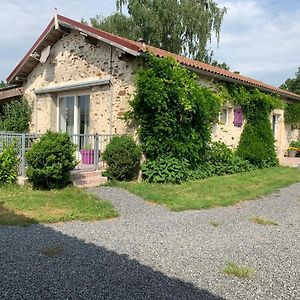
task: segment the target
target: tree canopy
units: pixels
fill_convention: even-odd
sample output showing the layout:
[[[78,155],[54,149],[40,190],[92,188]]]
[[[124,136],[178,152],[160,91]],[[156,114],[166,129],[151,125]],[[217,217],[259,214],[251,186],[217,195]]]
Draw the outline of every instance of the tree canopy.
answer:
[[[211,61],[213,52],[208,48],[208,44],[214,35],[219,41],[223,18],[226,12],[226,8],[218,6],[214,0],[116,0],[116,4],[117,12],[107,17],[97,16],[91,19],[92,26],[130,39],[137,40],[141,39],[150,45],[158,47],[174,53],[186,55],[192,58],[207,61]],[[126,14],[122,13],[125,6]]]
[[[299,67],[297,72],[295,73],[295,77],[293,78],[289,78],[279,87],[286,90],[300,95],[300,67]]]
[[[4,81],[0,81],[0,88],[7,86],[7,85]]]

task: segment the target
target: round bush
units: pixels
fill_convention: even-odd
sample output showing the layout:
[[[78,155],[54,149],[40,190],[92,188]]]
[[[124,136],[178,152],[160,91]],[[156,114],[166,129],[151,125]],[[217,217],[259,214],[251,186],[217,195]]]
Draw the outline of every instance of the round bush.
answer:
[[[33,144],[32,148],[27,152],[26,157],[28,165],[27,172],[28,179],[37,187],[42,187],[50,189],[53,188],[60,188],[66,186],[70,180],[70,171],[73,170],[76,164],[75,155],[76,146],[72,143],[68,133],[56,133],[48,131],[38,142]]]
[[[117,180],[131,180],[136,177],[137,177],[139,169],[141,156],[141,150],[139,146],[135,142],[132,137],[126,135],[122,136],[117,136],[112,138],[110,142],[107,146],[103,154],[103,159],[108,165],[105,175],[110,179]]]

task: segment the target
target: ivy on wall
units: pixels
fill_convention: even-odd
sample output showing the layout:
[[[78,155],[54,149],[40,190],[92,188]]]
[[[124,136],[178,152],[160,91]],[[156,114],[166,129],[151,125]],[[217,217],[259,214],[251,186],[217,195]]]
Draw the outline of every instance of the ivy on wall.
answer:
[[[271,111],[277,108],[282,108],[283,104],[280,100],[278,96],[264,93],[256,89],[247,89],[244,87],[230,84],[226,86],[227,98],[237,105],[240,105],[246,118],[246,123],[243,131],[241,135],[240,141],[236,151],[236,154],[242,158],[247,160],[252,164],[260,168],[274,166],[278,164],[275,149],[275,141],[270,122],[270,115]]]
[[[285,123],[288,124],[295,125],[299,125],[300,123],[300,103],[294,103],[290,104],[287,104],[285,107],[284,115]]]
[[[193,168],[196,166],[204,155],[208,144],[211,139],[211,127],[217,120],[221,105],[221,100],[219,96],[208,88],[199,85],[197,76],[193,73],[186,69],[181,67],[180,64],[171,58],[159,58],[152,55],[148,54],[145,59],[146,68],[139,71],[136,76],[136,92],[133,99],[130,103],[133,111],[125,116],[136,120],[139,126],[139,136],[142,143],[144,152],[147,158],[151,160],[165,156],[173,157],[179,159],[185,158]]]
[[[273,109],[283,107],[282,101],[276,95],[264,93],[256,89],[250,89],[236,84],[221,84],[217,92],[199,85],[198,77],[193,73],[182,67],[173,58],[159,58],[149,54],[145,57],[145,68],[138,71],[135,80],[136,92],[130,104],[132,110],[125,115],[126,120],[135,120],[139,126],[138,133],[147,159],[151,161],[166,157],[171,157],[175,159],[186,159],[191,168],[197,168],[207,156],[209,147],[211,143],[211,130],[212,124],[216,123],[222,104],[228,102],[241,107],[246,119],[246,123],[237,149],[235,154],[257,167],[268,167],[278,164],[275,149],[275,142],[270,122],[270,114]]]

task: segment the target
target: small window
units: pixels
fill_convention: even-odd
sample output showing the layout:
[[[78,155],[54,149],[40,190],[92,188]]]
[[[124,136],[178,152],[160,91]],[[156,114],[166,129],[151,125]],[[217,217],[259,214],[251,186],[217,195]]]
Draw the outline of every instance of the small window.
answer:
[[[229,109],[225,108],[221,110],[219,117],[219,123],[223,125],[225,125],[227,123],[228,119],[228,110]]]

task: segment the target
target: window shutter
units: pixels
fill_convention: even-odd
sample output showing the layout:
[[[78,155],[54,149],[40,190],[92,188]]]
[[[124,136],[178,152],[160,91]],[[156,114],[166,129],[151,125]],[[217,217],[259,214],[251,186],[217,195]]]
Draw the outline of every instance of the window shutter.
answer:
[[[242,109],[238,108],[240,109],[235,109],[234,112],[234,126],[241,127],[243,123],[243,114]]]

